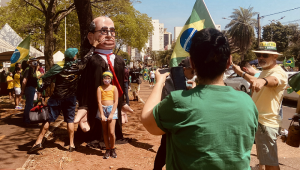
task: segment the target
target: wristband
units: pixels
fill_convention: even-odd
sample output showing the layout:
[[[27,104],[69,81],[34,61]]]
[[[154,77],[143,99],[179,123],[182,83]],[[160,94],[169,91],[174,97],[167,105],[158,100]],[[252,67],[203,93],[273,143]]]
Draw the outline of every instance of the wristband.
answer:
[[[268,85],[268,82],[266,78],[261,78],[263,79],[267,82],[264,84],[264,86]]]
[[[243,72],[242,74],[242,78],[244,78],[244,77],[246,73],[247,72]]]

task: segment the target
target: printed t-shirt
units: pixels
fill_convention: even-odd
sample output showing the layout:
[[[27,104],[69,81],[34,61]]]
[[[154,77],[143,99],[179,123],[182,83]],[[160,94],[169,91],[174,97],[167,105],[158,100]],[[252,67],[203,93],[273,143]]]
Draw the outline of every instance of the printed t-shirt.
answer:
[[[149,78],[155,78],[155,72],[154,71],[150,71],[150,75],[151,77]]]
[[[28,68],[30,69],[26,69],[24,73],[24,78],[28,79],[27,80],[26,87],[32,86],[32,87],[36,88],[37,86],[37,78],[36,73],[33,73],[33,68]]]
[[[14,75],[14,79],[13,83],[15,88],[21,88],[20,79],[20,75],[21,74],[17,73]]]
[[[276,87],[268,87],[264,86],[259,92],[254,92],[252,98],[257,107],[259,113],[258,122],[262,124],[263,125],[271,127],[281,127],[282,119],[279,114],[280,107],[283,96],[284,91],[287,85],[287,82],[288,78],[286,72],[279,66],[275,66],[274,68],[266,70],[263,70],[260,75],[259,78],[263,78],[271,76],[276,77],[278,80],[278,86]]]
[[[153,114],[159,128],[165,132],[167,137],[167,147],[166,168],[179,170],[186,169],[192,170],[207,169],[250,169],[250,155],[257,127],[258,112],[254,103],[246,93],[234,90],[232,87],[227,86],[205,85],[199,85],[193,89],[185,91],[180,90],[172,92],[153,109]]]
[[[13,87],[13,81],[10,81],[14,79],[10,76],[7,76],[6,81],[7,79],[7,89],[12,89]],[[11,82],[8,82],[9,81]]]

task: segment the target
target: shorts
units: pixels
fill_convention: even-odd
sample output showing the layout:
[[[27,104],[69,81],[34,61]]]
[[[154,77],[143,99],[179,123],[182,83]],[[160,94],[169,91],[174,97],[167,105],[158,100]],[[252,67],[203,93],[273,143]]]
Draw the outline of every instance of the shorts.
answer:
[[[140,85],[136,83],[131,83],[131,88],[132,92],[138,92],[140,89]]]
[[[10,93],[13,93],[14,91],[13,87],[12,89],[8,89],[6,90]]]
[[[17,87],[14,87],[15,93],[16,95],[20,95],[21,93],[21,88]]]
[[[104,114],[105,117],[108,118],[113,108],[113,105],[107,106],[103,106],[102,104],[102,107]],[[118,119],[118,110],[116,107],[116,110],[114,114],[113,115],[113,119]],[[101,120],[100,112],[98,109],[97,113],[96,118],[100,120]]]
[[[49,122],[55,122],[55,121],[58,117],[59,116],[61,111],[63,112],[64,120],[64,121],[68,123],[72,123],[74,122],[76,103],[76,96],[72,96],[67,98],[61,99],[49,98],[48,101],[48,106],[50,109]]]
[[[255,137],[256,146],[257,152],[257,156],[261,165],[278,166],[279,164],[278,159],[277,142],[277,138],[280,133],[281,128],[279,127],[271,127],[265,126],[259,123],[258,124],[258,128]]]
[[[151,78],[151,82],[154,83],[154,78]]]

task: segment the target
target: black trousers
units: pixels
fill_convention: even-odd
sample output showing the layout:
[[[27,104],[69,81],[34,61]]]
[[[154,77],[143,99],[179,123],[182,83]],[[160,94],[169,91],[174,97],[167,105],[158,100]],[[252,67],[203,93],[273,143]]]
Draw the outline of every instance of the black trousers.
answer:
[[[128,81],[126,82],[124,82],[124,94],[126,98],[126,104],[130,105],[129,104],[129,100],[128,91]]]
[[[157,153],[154,163],[154,170],[162,170],[162,169],[166,163],[166,134],[164,134],[163,136],[162,134],[161,143],[161,144],[157,152]]]

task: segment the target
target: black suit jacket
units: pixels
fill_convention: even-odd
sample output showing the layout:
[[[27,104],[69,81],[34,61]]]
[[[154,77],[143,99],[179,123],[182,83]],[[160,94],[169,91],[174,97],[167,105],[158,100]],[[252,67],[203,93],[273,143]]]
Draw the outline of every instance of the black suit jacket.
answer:
[[[95,120],[98,108],[97,97],[97,88],[103,84],[103,80],[102,76],[103,72],[107,71],[109,67],[107,63],[103,59],[100,55],[94,53],[87,63],[85,68],[81,76],[78,87],[78,94],[77,96],[79,104],[79,109],[88,109],[88,121],[92,129],[95,125],[95,121],[97,127],[101,126]],[[124,59],[120,56],[116,56],[114,62],[114,69],[116,76],[124,93],[124,70],[125,64]],[[115,131],[117,139],[123,138],[122,131],[122,121],[121,110],[123,103],[124,99],[122,94],[118,101],[118,118]],[[90,56],[90,53],[86,54]],[[103,132],[98,132],[101,133]]]

